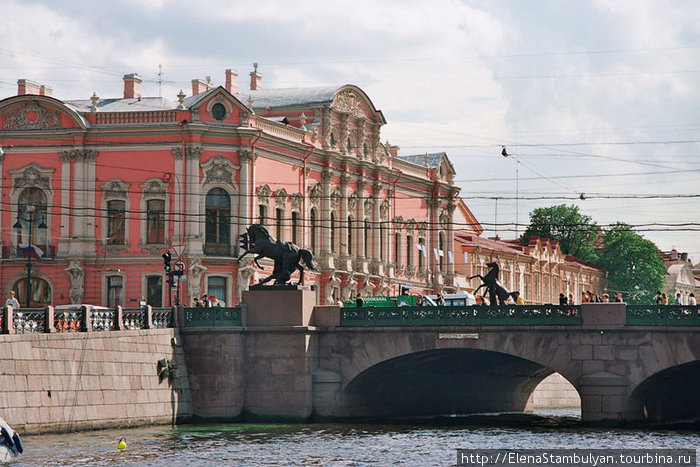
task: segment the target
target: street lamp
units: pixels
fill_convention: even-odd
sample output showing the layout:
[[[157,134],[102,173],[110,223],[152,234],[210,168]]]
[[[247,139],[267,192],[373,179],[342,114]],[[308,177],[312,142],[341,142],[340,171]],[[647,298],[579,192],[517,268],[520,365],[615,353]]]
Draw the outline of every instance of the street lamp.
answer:
[[[519,181],[518,172],[518,167],[519,161],[517,160],[517,156],[513,155],[513,159],[514,159],[516,163],[515,167],[516,171],[516,176],[515,180],[516,184],[515,189],[515,232],[516,240],[518,237],[518,194],[519,196],[518,189],[518,179]],[[507,151],[505,146],[502,146],[502,150],[501,155],[506,158],[512,156]]]
[[[32,226],[36,219],[35,212],[37,208],[33,205],[28,205],[25,207],[25,211],[29,217],[22,217],[18,210],[17,221],[12,227],[18,231],[20,244],[21,244],[22,226],[21,221],[27,222],[29,231],[27,257],[27,286],[26,307],[30,308],[31,292],[31,276],[32,266],[31,262],[33,245],[32,244],[32,236],[33,230]],[[41,229],[46,229],[47,227],[42,218],[41,222],[37,227]]]

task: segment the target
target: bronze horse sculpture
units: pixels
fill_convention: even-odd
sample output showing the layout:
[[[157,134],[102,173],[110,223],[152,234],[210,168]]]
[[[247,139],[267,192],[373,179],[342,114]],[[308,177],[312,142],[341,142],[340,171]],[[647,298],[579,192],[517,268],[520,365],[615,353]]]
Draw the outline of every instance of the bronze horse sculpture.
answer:
[[[299,269],[300,277],[296,285],[303,284],[304,268],[299,261],[303,261],[307,268],[311,270],[316,269],[313,263],[313,255],[309,250],[300,248],[290,242],[282,242],[274,238],[265,227],[259,224],[253,224],[247,228],[247,233],[239,235],[245,251],[238,257],[239,262],[247,253],[258,254],[254,259],[255,264],[262,269],[257,260],[267,257],[274,260],[274,269],[271,275],[259,281],[259,286],[274,279],[274,285],[285,285],[291,278],[293,272]]]
[[[510,292],[503,287],[498,281],[499,268],[497,263],[493,262],[485,264],[490,268],[488,272],[485,276],[477,275],[472,276],[468,279],[472,279],[478,277],[482,280],[482,284],[474,291],[475,295],[481,288],[485,288],[482,298],[485,298],[487,293],[489,294],[489,305],[505,305],[509,297],[516,300],[516,294],[519,292]]]

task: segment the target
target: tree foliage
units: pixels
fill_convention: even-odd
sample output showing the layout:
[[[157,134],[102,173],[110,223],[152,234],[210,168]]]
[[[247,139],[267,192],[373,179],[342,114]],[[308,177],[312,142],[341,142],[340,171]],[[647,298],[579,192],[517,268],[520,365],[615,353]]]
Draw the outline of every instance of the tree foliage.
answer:
[[[628,224],[618,223],[606,230],[603,236],[604,248],[600,253],[598,263],[605,268],[608,273],[608,290],[621,292],[626,302],[633,304],[653,303],[655,292],[664,288],[665,281],[664,277],[667,273],[663,260],[659,256],[659,251],[655,244],[634,232]]]
[[[563,205],[534,209],[530,214],[530,224],[526,229],[522,239],[524,245],[528,244],[531,237],[538,236],[558,240],[562,252],[576,257],[586,261],[594,261],[596,257],[594,247],[599,234],[599,229],[595,222],[588,216],[581,214],[578,207],[574,205],[569,206]]]
[[[664,288],[667,271],[655,244],[639,235],[626,223],[617,223],[612,225],[602,233],[602,248],[598,248],[598,241],[601,231],[595,222],[588,216],[582,215],[576,206],[561,205],[536,209],[530,213],[530,223],[523,236],[523,244],[527,245],[533,235],[558,240],[562,252],[603,267],[607,272],[608,291],[613,292],[621,292],[625,301],[632,304],[652,303],[656,291]]]

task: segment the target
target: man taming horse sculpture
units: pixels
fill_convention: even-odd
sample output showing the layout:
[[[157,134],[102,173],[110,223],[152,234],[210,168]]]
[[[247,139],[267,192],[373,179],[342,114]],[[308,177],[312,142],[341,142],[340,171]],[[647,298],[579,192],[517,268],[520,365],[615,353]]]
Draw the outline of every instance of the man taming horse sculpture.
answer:
[[[472,276],[468,279],[472,279],[478,277],[482,280],[482,284],[474,291],[475,296],[481,288],[486,288],[481,298],[485,298],[486,294],[489,293],[489,305],[505,305],[509,297],[513,298],[514,302],[517,298],[518,291],[511,292],[507,291],[498,281],[498,277],[499,269],[498,264],[494,262],[490,262],[485,265],[490,268],[488,272],[485,276],[477,275]]]
[[[274,260],[274,269],[272,274],[260,281],[259,285],[264,284],[274,279],[274,285],[285,285],[291,278],[291,274],[298,269],[300,273],[300,278],[296,285],[303,284],[304,269],[299,262],[303,261],[308,269],[315,270],[312,253],[308,250],[299,248],[291,242],[283,242],[274,239],[267,229],[259,224],[253,224],[247,228],[247,232],[239,236],[243,247],[245,251],[238,257],[239,262],[247,253],[257,254],[254,260],[255,264],[262,269],[257,259],[266,257]]]

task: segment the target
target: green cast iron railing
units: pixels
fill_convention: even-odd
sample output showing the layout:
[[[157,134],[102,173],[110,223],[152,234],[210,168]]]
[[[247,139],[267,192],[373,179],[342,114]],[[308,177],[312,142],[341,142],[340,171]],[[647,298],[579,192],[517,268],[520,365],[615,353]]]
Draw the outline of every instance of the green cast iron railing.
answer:
[[[627,312],[626,323],[629,325],[652,325],[675,326],[700,326],[700,306],[668,305],[627,305]]]
[[[208,327],[231,326],[242,326],[241,315],[241,307],[202,307],[198,308],[184,308],[184,327]]]
[[[452,326],[475,325],[581,325],[581,306],[563,306],[548,304],[549,305],[501,306],[477,306],[457,307],[453,306],[407,307],[382,307],[340,308],[340,326]]]

